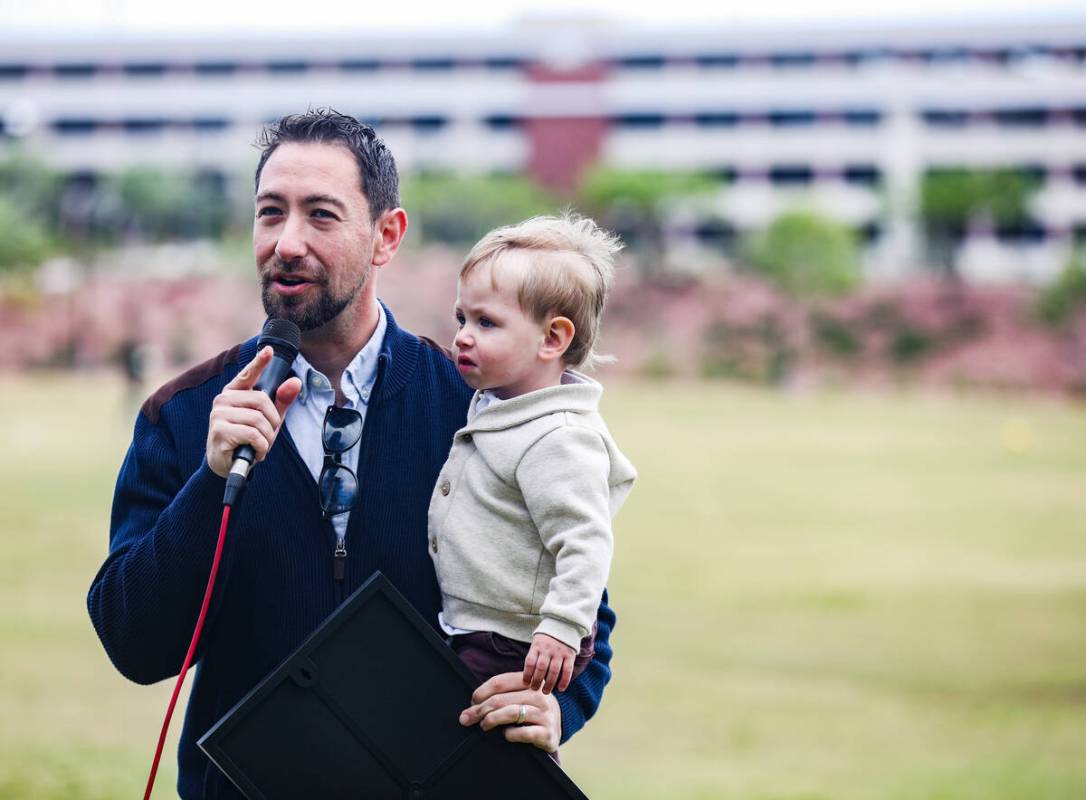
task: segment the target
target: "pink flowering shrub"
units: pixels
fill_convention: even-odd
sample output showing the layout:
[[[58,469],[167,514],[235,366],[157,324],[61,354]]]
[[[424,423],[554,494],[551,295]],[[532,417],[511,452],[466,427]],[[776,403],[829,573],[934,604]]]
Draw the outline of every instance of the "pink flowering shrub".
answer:
[[[605,314],[601,351],[618,357],[601,375],[730,379],[770,384],[892,386],[905,382],[925,386],[962,386],[1086,393],[1086,309],[1056,327],[1037,321],[1035,292],[1026,288],[977,286],[925,278],[896,286],[867,286],[847,296],[804,301],[788,296],[769,283],[748,275],[647,282],[622,269]],[[72,292],[51,294],[0,289],[0,333],[7,347],[0,351],[0,370],[44,366],[101,366],[115,363],[128,342],[139,342],[165,374],[204,359],[259,331],[263,316],[254,273],[210,272],[175,276],[95,270]],[[452,312],[461,253],[437,248],[407,250],[378,273],[380,292],[402,326],[449,346],[455,326]]]

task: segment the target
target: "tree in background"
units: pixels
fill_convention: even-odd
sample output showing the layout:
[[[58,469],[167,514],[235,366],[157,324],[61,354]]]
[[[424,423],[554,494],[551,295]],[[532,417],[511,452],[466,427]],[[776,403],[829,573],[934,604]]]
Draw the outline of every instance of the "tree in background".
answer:
[[[0,161],[0,268],[37,265],[56,249],[61,180],[58,174],[43,163],[17,151]]]
[[[1038,298],[1036,310],[1042,320],[1056,326],[1063,324],[1081,309],[1086,309],[1086,248],[1079,247],[1074,253],[1067,265],[1054,282],[1042,290]]]
[[[403,202],[410,209],[413,226],[422,241],[471,245],[493,228],[515,223],[536,215],[556,213],[559,204],[528,178],[509,175],[464,175],[445,173],[420,173],[406,181],[402,190]]]
[[[854,235],[848,228],[812,212],[796,211],[779,215],[767,229],[750,237],[746,245],[747,260],[754,271],[762,273],[791,294],[799,296],[845,293],[857,285],[861,277],[857,247]]]
[[[150,166],[133,166],[125,169],[109,178],[103,190],[105,194],[106,223],[112,230],[112,240],[162,241],[176,239],[220,238],[227,226],[230,209],[223,184],[214,174],[193,172],[166,172]]]
[[[597,166],[585,174],[577,195],[579,205],[600,224],[619,235],[630,250],[640,255],[643,272],[652,274],[662,270],[664,257],[664,235],[668,203],[674,200],[714,194],[723,186],[721,180],[699,173],[652,170],[622,170]]]
[[[920,210],[931,259],[949,275],[954,275],[954,252],[972,224],[985,223],[996,226],[1019,226],[1027,220],[1027,206],[1031,196],[1037,187],[1037,182],[1023,171],[1007,169],[999,170],[940,169],[927,171],[921,180],[920,193]]]
[[[29,266],[35,266],[48,257],[54,248],[54,243],[47,229],[37,220],[30,216],[8,196],[0,195],[0,270]]]

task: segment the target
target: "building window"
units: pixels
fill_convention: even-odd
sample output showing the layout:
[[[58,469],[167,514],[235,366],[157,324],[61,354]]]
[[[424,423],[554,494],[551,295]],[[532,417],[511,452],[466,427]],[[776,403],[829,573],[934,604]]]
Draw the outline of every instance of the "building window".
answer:
[[[484,123],[488,128],[498,131],[505,131],[515,129],[519,127],[521,123],[520,119],[511,115],[489,115],[484,118]]]
[[[734,226],[725,220],[711,218],[694,224],[693,233],[699,243],[727,252],[734,248],[737,243],[737,232]]]
[[[410,68],[421,71],[448,71],[456,68],[456,61],[450,57],[428,57],[412,59],[409,63]]]
[[[122,66],[122,70],[125,75],[133,77],[158,77],[164,75],[168,69],[168,65],[164,63],[152,62],[141,62],[137,63],[127,63]]]
[[[665,56],[660,54],[631,54],[633,55],[623,56],[616,59],[615,64],[621,68],[644,69],[662,69],[666,64],[667,60]]]
[[[87,135],[92,133],[98,128],[98,123],[92,119],[80,118],[60,118],[52,122],[51,127],[57,134],[65,136],[74,135]]]
[[[197,117],[192,120],[192,126],[195,131],[203,133],[211,133],[223,131],[230,127],[230,123],[228,119],[224,118],[208,117]]]
[[[882,234],[882,228],[881,224],[875,221],[871,221],[857,228],[856,233],[857,238],[862,245],[869,246],[877,242]]]
[[[769,61],[772,66],[778,68],[784,68],[807,67],[814,65],[816,61],[816,57],[814,53],[806,52],[793,52],[791,53],[777,53],[770,55]]]
[[[860,127],[870,127],[878,125],[881,122],[882,116],[881,112],[871,109],[850,109],[843,112],[842,119],[846,125]]]
[[[56,77],[63,78],[81,78],[92,77],[98,72],[99,68],[97,65],[88,63],[66,63],[53,65],[53,72]]]
[[[445,127],[448,123],[448,119],[438,115],[422,115],[413,117],[408,120],[409,125],[417,132],[424,133],[430,133],[438,131]]]
[[[617,127],[628,128],[658,128],[663,126],[665,122],[665,118],[664,114],[645,113],[622,114],[613,119]]]
[[[842,56],[843,60],[848,64],[852,66],[860,66],[885,62],[893,57],[892,51],[887,48],[873,48],[845,52]]]
[[[695,114],[693,118],[695,124],[700,127],[733,127],[738,125],[740,121],[740,115],[735,112],[704,112]]]
[[[965,47],[948,47],[946,48],[936,48],[920,50],[916,55],[920,61],[934,65],[945,65],[967,63],[972,60],[972,53]]]
[[[1021,108],[1001,109],[994,111],[993,116],[997,124],[1008,127],[1042,127],[1048,122],[1048,113],[1047,109],[1036,107],[1032,108]]]
[[[1048,234],[1044,226],[1032,219],[1026,219],[1014,224],[998,225],[995,232],[998,240],[1013,244],[1033,244],[1045,242]]]
[[[710,178],[725,183],[734,183],[738,177],[739,173],[736,167],[732,165],[722,165],[704,171],[705,175]]]
[[[814,171],[810,166],[802,165],[775,165],[770,168],[768,175],[770,182],[775,185],[784,186],[807,185],[813,182],[814,176]]]
[[[709,68],[733,68],[738,66],[740,60],[738,55],[730,53],[718,53],[716,54],[704,54],[695,56],[694,60],[697,66]]]
[[[195,64],[194,68],[196,73],[200,75],[211,76],[222,76],[234,74],[239,69],[239,65],[235,62],[216,62],[200,62]]]
[[[928,109],[921,112],[922,118],[927,125],[933,127],[952,128],[963,127],[967,125],[969,121],[969,112],[961,110]]]
[[[498,56],[496,57],[488,57],[483,60],[483,64],[487,69],[496,70],[514,70],[523,68],[525,61],[520,58],[512,56]]]
[[[878,185],[881,180],[881,172],[877,166],[870,164],[849,164],[843,169],[842,174],[844,181],[849,184],[873,187]]]
[[[266,68],[269,73],[276,75],[299,74],[303,74],[307,72],[310,65],[304,61],[282,60],[280,61],[271,61],[266,64]]]
[[[121,124],[124,131],[129,134],[139,135],[155,133],[162,131],[168,126],[167,120],[160,118],[133,118],[123,120]]]
[[[796,127],[813,125],[816,121],[817,115],[812,111],[784,110],[770,111],[767,117],[770,124],[775,127]]]
[[[379,61],[375,59],[351,59],[338,62],[339,69],[349,72],[371,72],[379,70],[381,65]]]
[[[15,80],[25,78],[29,72],[29,66],[21,64],[0,64],[0,80]]]

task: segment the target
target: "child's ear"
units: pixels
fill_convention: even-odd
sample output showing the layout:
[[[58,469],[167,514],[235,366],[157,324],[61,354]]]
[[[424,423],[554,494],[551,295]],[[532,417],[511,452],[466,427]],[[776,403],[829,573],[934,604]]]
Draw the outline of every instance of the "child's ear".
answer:
[[[555,316],[548,320],[544,329],[544,337],[539,350],[540,358],[545,361],[553,361],[562,357],[571,344],[575,333],[575,328],[571,320],[563,316]]]

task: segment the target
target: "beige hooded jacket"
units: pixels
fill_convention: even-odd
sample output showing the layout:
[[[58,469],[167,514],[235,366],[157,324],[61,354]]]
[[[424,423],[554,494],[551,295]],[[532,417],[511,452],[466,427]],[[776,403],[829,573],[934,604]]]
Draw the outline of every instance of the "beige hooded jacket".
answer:
[[[480,393],[473,398],[466,426],[456,433],[448,458],[439,475],[429,508],[429,544],[443,598],[443,622],[459,629],[494,632],[528,643],[535,632],[547,633],[576,650],[594,621],[608,574],[613,547],[611,520],[631,490],[637,472],[616,446],[597,410],[603,387],[583,375],[569,371],[562,385],[531,392],[476,411]]]

